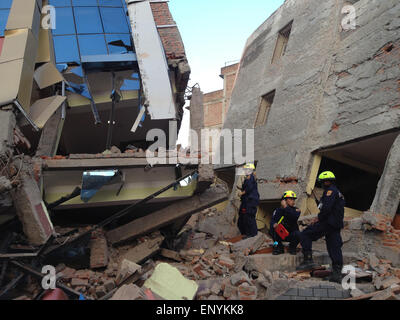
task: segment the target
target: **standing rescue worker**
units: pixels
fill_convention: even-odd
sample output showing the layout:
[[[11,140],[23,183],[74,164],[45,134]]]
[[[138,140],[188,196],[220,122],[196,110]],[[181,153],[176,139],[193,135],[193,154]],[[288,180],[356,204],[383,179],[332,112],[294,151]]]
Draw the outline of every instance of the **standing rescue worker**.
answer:
[[[342,279],[343,258],[342,251],[343,242],[341,236],[341,231],[344,227],[344,213],[345,201],[344,197],[335,185],[336,179],[334,173],[328,171],[322,173],[319,177],[318,181],[323,184],[324,192],[319,204],[320,213],[310,226],[301,233],[300,238],[304,256],[304,261],[299,265],[298,270],[306,270],[315,267],[312,256],[312,242],[325,237],[328,253],[332,261],[332,274],[328,281],[341,283]]]
[[[297,247],[300,241],[299,239],[300,233],[298,224],[298,220],[301,214],[301,211],[295,207],[295,204],[297,197],[296,193],[292,191],[286,191],[282,197],[281,208],[276,209],[273,214],[271,221],[270,230],[271,235],[274,241],[273,255],[277,255],[284,254],[284,247],[281,241],[289,242],[289,252],[292,256],[297,254]],[[283,225],[289,233],[289,236],[284,240],[277,234],[275,230],[279,223]]]
[[[241,200],[241,205],[239,210],[239,214],[238,225],[241,234],[248,238],[255,237],[258,233],[258,229],[256,220],[256,216],[258,208],[260,196],[259,195],[256,177],[255,174],[255,169],[256,169],[254,164],[247,164],[243,167],[245,175],[245,179],[239,193]]]

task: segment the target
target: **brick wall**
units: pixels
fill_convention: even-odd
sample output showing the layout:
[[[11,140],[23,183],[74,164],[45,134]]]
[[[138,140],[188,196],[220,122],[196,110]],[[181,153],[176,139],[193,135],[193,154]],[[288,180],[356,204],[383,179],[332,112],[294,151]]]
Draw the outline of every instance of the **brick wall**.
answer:
[[[211,127],[215,126],[222,125],[223,98],[223,89],[218,91],[212,92],[204,95],[204,127]]]
[[[179,59],[186,58],[185,50],[183,42],[178,28],[175,26],[174,27],[158,28],[159,33],[168,59]],[[160,3],[151,3],[152,12],[157,26],[175,25],[176,24],[169,9],[168,2],[162,2]]]

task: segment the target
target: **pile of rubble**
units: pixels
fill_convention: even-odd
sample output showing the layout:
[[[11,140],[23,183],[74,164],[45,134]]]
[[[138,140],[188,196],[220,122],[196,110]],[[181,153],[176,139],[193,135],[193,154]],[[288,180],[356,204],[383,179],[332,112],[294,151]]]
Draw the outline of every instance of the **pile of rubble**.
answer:
[[[143,300],[166,299],[170,297],[201,300],[300,300],[304,299],[317,300],[347,299],[352,300],[400,300],[400,268],[393,265],[391,261],[378,258],[374,252],[363,256],[345,253],[345,263],[354,267],[357,284],[357,289],[345,290],[339,285],[329,283],[321,279],[329,274],[329,259],[325,252],[315,252],[315,259],[321,267],[303,272],[295,272],[295,267],[301,259],[301,253],[294,257],[288,254],[272,256],[272,239],[264,233],[259,233],[256,237],[244,239],[240,236],[230,239],[223,239],[210,233],[200,231],[205,219],[210,219],[222,213],[213,208],[192,216],[174,241],[167,246],[164,237],[159,231],[151,233],[122,246],[112,246],[107,242],[106,233],[102,230],[93,231],[89,244],[90,254],[87,267],[72,268],[68,263],[72,260],[67,259],[56,267],[57,277],[62,284],[88,299],[105,300]],[[364,217],[346,221],[346,229],[363,229],[363,232],[369,232],[369,226],[382,232],[393,234],[399,233],[378,216],[366,213]],[[16,299],[33,299],[41,292],[40,281],[35,282],[32,277]],[[183,283],[171,290],[167,279],[172,277],[171,273]],[[74,238],[69,229],[59,229],[58,232],[68,234]],[[78,235],[86,229],[76,230]],[[308,219],[303,219],[302,223],[306,224]],[[378,221],[371,221],[371,216]],[[384,231],[383,225],[387,226]]]

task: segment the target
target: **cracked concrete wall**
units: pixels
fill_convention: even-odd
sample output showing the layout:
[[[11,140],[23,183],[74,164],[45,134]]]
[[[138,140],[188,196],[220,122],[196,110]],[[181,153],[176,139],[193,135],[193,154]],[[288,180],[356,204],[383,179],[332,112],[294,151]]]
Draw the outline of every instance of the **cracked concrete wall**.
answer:
[[[400,135],[394,143],[390,152],[388,158],[385,169],[377,188],[377,193],[371,208],[371,212],[381,213],[390,215],[394,218],[396,214],[400,201]]]
[[[307,0],[301,1],[287,0],[273,15],[264,22],[248,40],[241,63],[225,125],[226,129],[240,129],[253,128],[262,96],[276,89],[274,102],[269,112],[266,124],[255,129],[255,159],[259,161],[257,169],[257,177],[267,182],[259,186],[262,200],[281,198],[282,192],[289,188],[303,196],[312,162],[312,152],[319,149],[399,127],[400,113],[400,93],[397,81],[400,76],[398,65],[400,45],[400,3],[396,0],[374,1],[361,0],[355,3],[357,19],[357,30],[343,31],[340,23],[345,16],[340,12],[347,2],[340,0]],[[275,63],[271,63],[279,31],[293,20],[293,26],[285,55]],[[290,185],[278,181],[286,177],[296,177],[299,183]],[[381,48],[392,42],[395,46],[388,53]]]

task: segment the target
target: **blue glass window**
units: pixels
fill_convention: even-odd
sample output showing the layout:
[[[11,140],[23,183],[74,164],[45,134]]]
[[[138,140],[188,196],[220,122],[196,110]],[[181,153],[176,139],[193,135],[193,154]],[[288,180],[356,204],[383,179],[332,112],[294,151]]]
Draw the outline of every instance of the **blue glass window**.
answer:
[[[74,6],[96,6],[98,5],[97,0],[72,0],[73,7]]]
[[[59,35],[74,34],[76,33],[72,10],[72,8],[66,7],[64,8],[57,8],[56,11],[56,27],[53,31],[53,35]]]
[[[71,6],[71,0],[50,0],[49,3],[49,4],[54,6],[55,7],[60,7]]]
[[[12,4],[12,0],[0,0],[0,9],[7,9],[11,8]]]
[[[4,36],[4,31],[6,27],[7,22],[9,13],[9,10],[7,9],[3,10],[0,10],[0,36]]]
[[[112,54],[118,54],[130,52],[133,52],[133,50],[120,46],[111,45],[110,42],[112,42],[120,40],[124,43],[125,46],[132,46],[130,34],[107,34],[106,36],[106,40],[108,47],[109,53]]]
[[[56,54],[56,63],[79,62],[80,60],[77,42],[75,34],[71,36],[55,36],[53,37],[54,41],[54,45]]]
[[[80,34],[103,33],[103,30],[99,12],[98,7],[75,7],[74,9],[77,33]]]
[[[129,33],[129,29],[126,20],[126,16],[124,10],[121,8],[108,8],[102,7],[104,8],[100,8],[102,17],[103,25],[104,25],[105,33]]]
[[[102,6],[106,6],[121,7],[122,5],[121,0],[99,0],[99,5]],[[126,0],[122,0],[123,2]]]
[[[94,35],[78,35],[78,38],[81,56],[94,55],[107,55],[107,47],[105,41],[104,35],[102,34],[96,35],[98,34]]]

